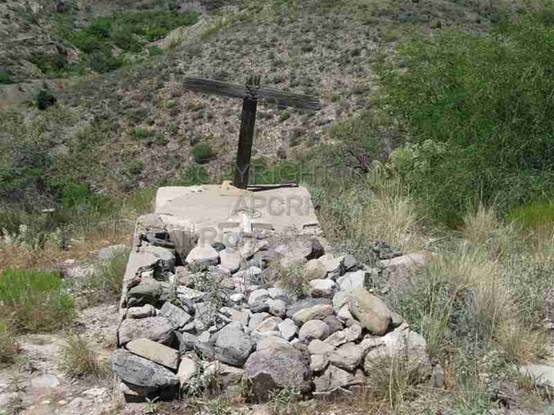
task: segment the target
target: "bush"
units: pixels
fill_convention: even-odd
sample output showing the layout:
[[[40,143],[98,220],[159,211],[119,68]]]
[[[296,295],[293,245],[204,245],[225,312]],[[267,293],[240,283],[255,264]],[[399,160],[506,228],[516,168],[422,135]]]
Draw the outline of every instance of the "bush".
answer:
[[[196,145],[192,149],[192,155],[195,162],[199,164],[203,164],[208,162],[215,157],[215,152],[209,144],[205,143],[201,143]]]
[[[43,89],[44,90],[40,90],[36,97],[36,104],[38,109],[40,110],[44,110],[56,104],[57,99],[56,98],[50,91]]]
[[[51,331],[61,328],[70,322],[74,316],[74,304],[70,296],[64,291],[60,277],[54,273],[8,269],[0,274],[0,314],[11,319],[15,330],[22,332],[34,332]]]
[[[0,71],[0,84],[9,84],[14,83],[14,82],[11,77],[11,75],[7,72],[3,71]]]
[[[61,350],[61,358],[60,367],[64,373],[73,378],[81,378],[85,376],[104,377],[108,372],[106,366],[100,363],[95,352],[91,349],[86,340],[76,334],[70,334],[67,339]]]
[[[488,205],[495,203],[503,212],[512,207],[554,192],[554,175],[552,171],[554,156],[554,98],[551,92],[554,88],[552,53],[554,46],[554,27],[548,24],[545,13],[521,18],[519,22],[502,24],[494,33],[484,35],[444,31],[426,41],[413,42],[401,49],[400,53],[408,68],[405,72],[391,71],[384,74],[384,81],[388,94],[387,103],[394,114],[403,120],[410,134],[410,145],[392,159],[412,190],[437,218],[452,225],[459,224],[467,207],[474,209],[482,202]]]

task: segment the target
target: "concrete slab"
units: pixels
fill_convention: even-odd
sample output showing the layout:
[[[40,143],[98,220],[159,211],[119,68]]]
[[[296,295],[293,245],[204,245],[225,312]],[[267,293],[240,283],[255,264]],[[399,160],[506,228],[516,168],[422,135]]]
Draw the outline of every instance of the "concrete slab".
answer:
[[[184,187],[163,187],[158,190],[155,205],[155,214],[166,215],[181,219],[193,225],[198,235],[215,232],[219,234],[229,231],[237,231],[250,232],[254,230],[266,230],[285,235],[317,235],[322,232],[308,191],[305,187],[280,187],[254,191],[238,189],[226,182],[221,185],[208,185]]]

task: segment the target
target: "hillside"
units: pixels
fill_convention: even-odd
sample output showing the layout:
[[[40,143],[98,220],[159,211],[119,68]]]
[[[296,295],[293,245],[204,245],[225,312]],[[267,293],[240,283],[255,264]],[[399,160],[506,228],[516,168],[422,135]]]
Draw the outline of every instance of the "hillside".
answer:
[[[239,7],[214,14],[208,13],[202,20],[200,34],[180,36],[159,56],[100,75],[91,74],[75,84],[75,79],[55,93],[59,104],[46,111],[2,111],[4,144],[14,141],[17,149],[36,130],[45,129],[38,144],[44,150],[54,149],[55,156],[42,176],[56,181],[61,174],[66,179],[88,183],[96,189],[123,190],[174,178],[195,164],[191,156],[191,148],[198,143],[209,143],[216,155],[206,166],[210,175],[220,177],[233,159],[236,143],[240,102],[186,93],[179,81],[189,74],[242,83],[249,72],[262,74],[264,85],[320,96],[325,108],[316,114],[304,114],[268,107],[260,108],[254,157],[286,158],[329,138],[327,131],[338,120],[345,120],[369,107],[377,86],[373,67],[393,51],[396,44],[416,33],[430,33],[452,27],[482,31],[496,15],[493,8],[480,6],[480,2],[402,2],[330,2],[292,2],[247,3]],[[19,56],[21,66],[26,66],[24,56]],[[103,10],[101,2],[91,10]],[[86,165],[78,159],[87,159]]]

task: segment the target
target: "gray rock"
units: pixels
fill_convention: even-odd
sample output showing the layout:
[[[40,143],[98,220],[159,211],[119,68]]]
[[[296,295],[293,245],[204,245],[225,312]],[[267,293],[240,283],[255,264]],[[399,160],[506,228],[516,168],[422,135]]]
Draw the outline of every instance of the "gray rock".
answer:
[[[263,302],[268,299],[270,298],[270,296],[268,290],[264,289],[259,289],[254,291],[249,295],[248,302],[249,306],[251,306],[256,303]]]
[[[280,330],[278,328],[282,321],[279,317],[269,317],[265,319],[264,318],[263,322],[258,325],[255,330],[256,332],[260,333],[275,332]]]
[[[345,272],[354,271],[358,269],[359,265],[359,264],[357,260],[354,256],[349,254],[344,257],[342,261],[342,266]]]
[[[133,319],[138,319],[155,316],[156,315],[156,311],[155,307],[150,304],[145,304],[144,306],[138,307],[132,307],[128,309],[127,310],[126,314],[126,318]]]
[[[289,341],[293,339],[296,335],[298,331],[298,327],[297,326],[292,319],[287,318],[279,324],[278,328],[281,335],[285,340]]]
[[[183,302],[198,302],[206,300],[208,296],[207,293],[197,290],[189,288],[183,286],[177,287],[177,297]]]
[[[173,251],[169,249],[157,246],[151,245],[146,245],[141,247],[141,251],[151,254],[157,258],[156,266],[163,271],[174,272],[175,266],[175,255]]]
[[[336,316],[333,315],[326,317],[323,321],[328,325],[330,333],[330,335],[334,333],[343,329],[344,327],[343,323],[336,317]]]
[[[148,391],[154,393],[161,390],[177,388],[179,383],[177,376],[168,369],[162,366],[122,349],[119,349],[112,353],[112,368],[114,372],[121,380],[127,384],[144,388]]]
[[[348,291],[340,290],[334,294],[332,301],[333,307],[336,313],[337,312],[341,309],[341,308],[349,303],[350,297],[350,291]]]
[[[282,300],[278,299],[274,300],[270,299],[265,302],[266,303],[268,307],[269,313],[275,316],[283,318],[286,314],[286,307],[287,309],[286,303]]]
[[[196,362],[192,359],[188,357],[182,357],[180,362],[178,371],[177,376],[180,382],[181,388],[185,387],[193,381],[198,372],[198,366]]]
[[[342,271],[341,262],[342,258],[337,258],[330,254],[326,254],[318,259],[323,265],[326,271],[327,276],[331,278],[335,278],[341,275]]]
[[[328,337],[325,341],[332,346],[337,347],[345,343],[357,341],[361,337],[362,329],[359,324],[352,324],[351,326],[343,330],[334,333]]]
[[[272,349],[280,346],[284,346],[286,347],[291,345],[285,340],[281,337],[277,336],[267,336],[259,339],[256,345],[256,350],[259,351],[266,349]]]
[[[323,392],[328,392],[336,390],[339,388],[345,388],[349,386],[354,383],[354,376],[346,371],[330,364],[324,373],[324,374],[314,379],[315,391],[320,393]]]
[[[227,269],[232,273],[234,273],[239,270],[241,264],[242,258],[239,252],[235,250],[231,249],[225,249],[219,252],[221,266]]]
[[[311,381],[310,383],[311,372],[304,358],[302,352],[287,344],[275,342],[273,344],[251,354],[245,365],[245,373],[252,383],[252,390],[256,398],[260,400],[264,400],[268,398],[272,391],[278,388],[282,388],[286,387],[293,388],[301,392],[308,392],[311,388]]]
[[[382,344],[369,350],[366,354],[364,364],[364,369],[367,373],[371,373],[375,364],[383,359],[404,359],[405,362],[412,371],[418,371],[423,377],[431,374],[431,365],[429,357],[426,352],[426,341],[422,336],[406,327],[397,329],[381,337]]]
[[[270,317],[270,315],[269,314],[264,312],[265,313],[256,313],[251,315],[250,318],[248,325],[248,329],[251,331],[255,330],[266,318]]]
[[[190,264],[205,265],[217,265],[219,261],[219,254],[212,246],[208,245],[204,245],[202,246],[197,246],[191,250],[188,254],[186,258],[186,262]]]
[[[329,328],[326,323],[320,320],[309,320],[300,327],[299,334],[299,340],[305,342],[309,342],[315,339],[323,340],[329,336]]]
[[[357,288],[352,291],[349,302],[349,307],[352,314],[361,324],[365,328],[371,333],[377,335],[383,335],[387,330],[392,321],[392,316],[390,311],[386,304],[381,299],[362,288]]]
[[[169,302],[165,302],[160,311],[160,315],[167,318],[174,329],[178,329],[183,327],[192,320],[192,316],[190,315],[181,308],[174,305]]]
[[[353,343],[345,343],[328,355],[330,363],[340,368],[347,370],[351,372],[358,367],[361,362],[362,358],[362,352],[361,348],[357,345]]]
[[[520,367],[520,371],[525,375],[530,376],[533,380],[534,384],[546,388],[554,388],[554,362],[550,361],[538,361],[540,362],[533,363]]]
[[[317,279],[325,279],[327,275],[327,271],[325,266],[320,260],[316,259],[312,259],[305,264],[304,269],[304,279],[309,281]]]
[[[315,279],[310,281],[310,295],[315,298],[320,297],[328,298],[332,297],[336,287],[336,285],[334,281],[330,279]]]
[[[310,354],[323,354],[327,355],[335,350],[334,346],[326,342],[316,339],[310,342],[308,346],[308,350]]]
[[[318,373],[323,371],[328,366],[329,362],[329,360],[327,356],[323,354],[315,354],[310,356],[310,368],[313,372],[317,372]]]
[[[288,304],[290,303],[290,299],[287,293],[282,289],[274,287],[272,287],[267,290],[272,300],[281,300]]]
[[[388,275],[388,282],[390,287],[399,293],[404,291],[409,288],[411,279],[415,274],[426,266],[427,262],[426,254],[421,253],[413,253],[386,260],[382,260],[380,264],[385,270]]]
[[[367,272],[363,270],[353,272],[349,272],[345,274],[341,277],[336,280],[341,290],[347,291],[351,291],[356,288],[364,288],[365,284]]]
[[[219,331],[215,345],[216,354],[218,359],[223,362],[235,366],[242,366],[252,351],[253,344],[250,338],[242,329],[240,323],[231,323]]]
[[[271,309],[270,308],[269,304],[263,301],[259,301],[255,302],[249,306],[252,313],[258,313],[267,312]]]
[[[167,318],[163,317],[149,317],[142,319],[126,319],[122,322],[118,331],[119,341],[120,345],[124,345],[132,340],[142,338],[146,338],[156,342],[168,345],[172,344],[174,338],[173,327]]]
[[[328,316],[333,314],[333,309],[331,305],[327,304],[319,304],[321,305],[316,305],[306,308],[300,310],[295,313],[291,318],[298,324],[303,324],[310,320],[321,320]]]
[[[148,339],[142,338],[130,341],[126,346],[127,350],[137,355],[145,358],[154,362],[175,370],[177,369],[179,360],[179,355],[178,351],[174,349]]]
[[[147,304],[158,305],[167,295],[167,287],[162,284],[162,282],[154,280],[153,278],[143,278],[139,284],[129,289],[127,293],[127,306],[132,307],[141,306]]]
[[[241,293],[237,293],[230,295],[230,297],[229,297],[232,302],[236,304],[241,304],[244,300],[245,298],[243,294]]]

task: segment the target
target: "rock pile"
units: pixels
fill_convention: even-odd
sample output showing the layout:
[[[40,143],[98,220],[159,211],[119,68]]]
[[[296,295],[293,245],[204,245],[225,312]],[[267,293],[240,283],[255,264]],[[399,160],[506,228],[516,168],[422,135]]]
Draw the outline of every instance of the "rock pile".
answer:
[[[120,380],[122,390],[128,400],[158,397],[165,399],[176,397],[180,391],[194,391],[207,384],[207,377],[216,377],[228,391],[238,387],[245,378],[250,379],[253,393],[261,401],[275,388],[292,387],[305,393],[325,394],[361,386],[377,361],[383,358],[402,358],[423,376],[430,375],[431,367],[425,351],[425,341],[378,297],[367,290],[368,278],[376,271],[360,263],[352,256],[336,256],[326,252],[318,238],[305,236],[286,242],[267,234],[238,232],[225,239],[226,243],[200,244],[184,250],[161,224],[159,229],[140,229],[137,238],[139,245],[131,255],[127,269],[121,306],[121,323],[118,330],[119,349],[113,354],[113,370]],[[292,270],[305,282],[306,292],[299,297],[287,292],[279,276]]]

